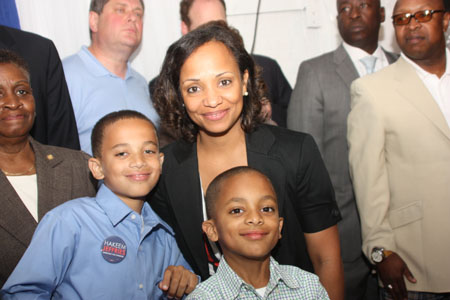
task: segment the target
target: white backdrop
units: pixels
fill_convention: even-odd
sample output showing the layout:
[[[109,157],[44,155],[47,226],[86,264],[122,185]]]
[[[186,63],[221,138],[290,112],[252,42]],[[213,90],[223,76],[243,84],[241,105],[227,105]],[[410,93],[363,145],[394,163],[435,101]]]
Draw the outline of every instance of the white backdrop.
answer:
[[[278,61],[291,85],[295,84],[297,70],[300,63],[304,60],[334,49],[341,41],[337,30],[336,19],[336,0],[262,0],[257,35],[254,52],[260,54],[272,57]],[[23,30],[34,32],[53,40],[62,58],[77,52],[82,45],[89,45],[88,13],[90,0],[16,0],[21,26]],[[145,5],[144,32],[142,45],[134,55],[132,64],[148,81],[158,74],[165,52],[169,45],[181,36],[178,0],[144,0]],[[243,36],[247,49],[251,50],[258,0],[226,0],[228,12],[228,22],[239,30]],[[390,17],[395,0],[381,0],[386,9],[386,22],[382,24],[381,43],[387,50],[398,51],[393,34],[393,29]]]

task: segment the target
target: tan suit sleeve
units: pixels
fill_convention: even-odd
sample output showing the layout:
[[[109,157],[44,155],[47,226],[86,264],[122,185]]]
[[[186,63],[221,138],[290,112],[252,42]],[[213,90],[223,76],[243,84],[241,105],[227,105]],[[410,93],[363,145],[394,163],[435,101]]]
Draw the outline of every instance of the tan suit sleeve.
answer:
[[[375,246],[395,251],[394,237],[388,219],[388,210],[390,202],[390,190],[385,158],[385,127],[383,121],[383,107],[379,106],[371,91],[370,86],[364,78],[354,81],[351,87],[351,111],[348,117],[348,136],[350,172],[352,178],[358,209],[360,214],[363,240],[363,251],[370,260],[370,253]]]

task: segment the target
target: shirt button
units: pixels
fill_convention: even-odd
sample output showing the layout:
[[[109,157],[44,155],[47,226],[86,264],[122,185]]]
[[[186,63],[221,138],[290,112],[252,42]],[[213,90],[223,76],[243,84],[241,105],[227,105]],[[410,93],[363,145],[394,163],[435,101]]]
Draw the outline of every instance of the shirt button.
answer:
[[[133,213],[131,216],[132,221],[133,220],[137,218],[136,217]]]
[[[141,284],[143,283],[139,284],[139,289],[143,289],[143,284]]]
[[[143,247],[141,246],[139,246],[139,251],[142,251],[143,249]]]

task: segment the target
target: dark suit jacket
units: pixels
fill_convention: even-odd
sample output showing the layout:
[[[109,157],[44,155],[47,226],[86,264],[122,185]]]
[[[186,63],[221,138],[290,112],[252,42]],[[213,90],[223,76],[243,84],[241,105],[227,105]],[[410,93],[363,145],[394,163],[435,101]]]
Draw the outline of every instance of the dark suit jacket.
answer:
[[[284,75],[280,67],[276,61],[268,57],[254,54],[252,56],[256,64],[262,68],[262,76],[267,86],[268,92],[267,96],[272,104],[272,118],[280,127],[286,127],[287,111],[292,91],[292,89]]]
[[[30,69],[31,85],[36,105],[36,117],[31,134],[36,140],[44,144],[80,150],[80,146],[75,118],[69,94],[60,59],[56,49],[52,41],[34,34],[3,26],[0,26],[0,48],[8,49],[16,52],[23,57],[28,64]]]
[[[303,232],[311,233],[319,231],[336,224],[340,217],[329,177],[317,148],[311,136],[302,133],[298,133],[274,126],[260,125],[254,132],[246,135],[248,165],[261,171],[269,177],[273,184],[277,194],[280,213],[284,218],[283,237],[271,254],[282,264],[295,265],[312,272],[312,265],[307,254]],[[205,279],[209,277],[206,253],[202,236],[201,224],[203,220],[201,190],[196,149],[196,145],[182,141],[178,141],[163,149],[165,156],[161,178],[150,199],[150,206],[174,229],[177,242],[184,256],[195,272]]]
[[[87,161],[89,156],[83,152],[57,147],[43,145],[29,138],[36,157],[36,166],[38,198],[38,219],[41,220],[45,213],[60,204],[68,200],[85,196],[95,196],[95,182],[89,172]],[[1,243],[0,260],[0,287],[4,284],[25,251],[29,244],[37,224],[35,220],[23,203],[3,172],[0,172],[1,207],[0,212],[0,239]]]

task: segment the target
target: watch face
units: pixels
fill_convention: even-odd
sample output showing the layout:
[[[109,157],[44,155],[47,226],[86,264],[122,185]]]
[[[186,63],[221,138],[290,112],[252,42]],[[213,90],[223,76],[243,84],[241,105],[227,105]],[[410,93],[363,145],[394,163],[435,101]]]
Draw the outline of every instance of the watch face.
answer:
[[[383,253],[382,251],[377,249],[372,252],[372,260],[376,263],[378,263],[382,261],[383,259]]]

